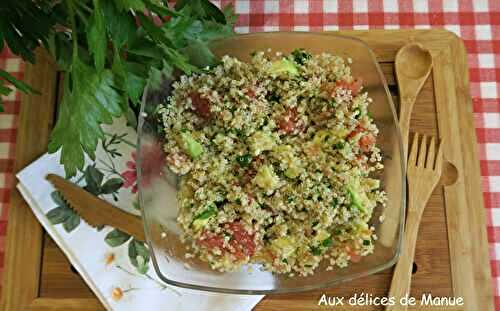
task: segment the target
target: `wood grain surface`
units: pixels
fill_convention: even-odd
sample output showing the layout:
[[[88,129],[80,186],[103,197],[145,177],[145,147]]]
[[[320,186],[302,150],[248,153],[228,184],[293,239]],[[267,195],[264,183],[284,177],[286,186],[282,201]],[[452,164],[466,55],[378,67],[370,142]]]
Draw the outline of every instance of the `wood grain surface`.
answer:
[[[466,296],[466,310],[493,310],[491,280],[486,234],[485,215],[480,187],[479,166],[469,91],[465,52],[461,41],[454,35],[443,30],[410,30],[380,31],[349,31],[340,33],[357,37],[365,41],[375,52],[394,97],[394,102],[398,104],[397,89],[394,76],[394,58],[399,47],[413,40],[422,43],[433,52],[434,69],[417,99],[411,119],[410,128],[423,134],[445,136],[455,141],[445,155],[459,170],[458,182],[447,187],[440,186],[434,191],[424,212],[415,253],[415,272],[413,276],[411,295],[417,298],[428,292],[436,296]],[[20,305],[35,310],[91,310],[102,308],[81,278],[72,269],[66,258],[48,236],[42,237],[40,227],[16,191],[10,212],[6,269],[1,310],[18,310]],[[26,71],[26,77],[37,83],[47,84],[51,96],[44,94],[47,107],[34,110],[26,108],[33,99],[26,98],[22,106],[21,119],[31,120],[20,123],[19,135],[28,135],[18,139],[16,168],[21,168],[46,150],[46,144],[54,110],[56,77],[52,67],[43,71],[39,62],[35,69],[41,72]],[[374,275],[342,284],[332,288],[310,292],[266,296],[254,309],[261,311],[326,309],[317,305],[321,295],[348,297],[364,292],[377,296],[386,296],[393,271],[389,269]],[[354,310],[382,310],[382,307],[350,308]],[[36,131],[36,142],[31,145],[33,138],[28,138],[30,131]],[[462,191],[461,202],[451,196],[458,191]],[[40,126],[47,126],[46,130],[40,138]],[[451,88],[444,86],[450,81],[454,84]],[[461,310],[461,308],[448,308],[445,310]],[[29,241],[18,245],[18,240]],[[36,105],[42,105],[38,98]],[[334,310],[348,310],[340,308]]]
[[[33,301],[38,295],[41,260],[43,251],[42,244],[43,231],[40,225],[18,191],[14,189],[12,193],[7,230],[5,257],[5,265],[2,298],[0,306],[1,310],[17,310]],[[16,154],[14,171],[17,172],[41,155],[46,152],[49,135],[53,126],[55,95],[57,87],[56,70],[48,55],[41,50],[37,50],[36,55],[38,61],[36,65],[27,64],[25,70],[25,81],[39,91],[42,95],[22,95],[22,102],[18,126],[18,133],[16,143]]]

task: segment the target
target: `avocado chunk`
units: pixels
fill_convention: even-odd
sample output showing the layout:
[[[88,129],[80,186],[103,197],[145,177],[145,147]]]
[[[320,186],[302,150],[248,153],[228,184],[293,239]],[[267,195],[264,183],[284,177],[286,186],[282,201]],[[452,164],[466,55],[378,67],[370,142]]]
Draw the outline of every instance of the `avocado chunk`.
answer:
[[[360,208],[361,206],[361,202],[359,197],[357,193],[350,186],[347,188],[349,195],[349,196],[351,200],[352,205],[357,207]]]
[[[299,168],[295,166],[290,166],[292,167],[287,168],[284,173],[286,177],[293,179],[300,175],[300,170]]]
[[[351,200],[352,205],[361,211],[363,211],[365,210],[363,205],[359,194],[354,190],[352,186],[348,186],[347,189],[348,192]]]
[[[264,165],[259,168],[259,169],[256,176],[255,176],[254,180],[257,185],[267,191],[272,191],[278,187],[280,181],[278,177],[274,172],[272,167],[268,165]]]
[[[276,144],[273,137],[269,133],[261,131],[257,131],[249,138],[248,142],[249,142],[250,149],[253,155],[256,156],[262,153],[263,151],[272,150]]]
[[[297,75],[300,73],[294,63],[285,58],[284,58],[280,60],[273,61],[270,70],[270,72],[274,74],[288,73],[291,75]]]
[[[215,205],[211,204],[207,209],[195,216],[194,220],[192,224],[196,231],[197,230],[198,230],[205,226],[208,222],[211,217],[216,215],[217,213],[217,209]]]
[[[367,212],[367,210],[373,207],[365,192],[362,189],[361,191],[360,182],[357,178],[351,182],[347,187],[347,191],[349,196],[351,200],[351,206],[355,207],[356,208],[362,212]]]
[[[181,132],[180,136],[181,140],[181,146],[186,153],[193,159],[197,159],[204,151],[203,147],[192,135],[189,131],[183,131],[185,132]]]
[[[282,254],[283,257],[288,257],[294,253],[298,245],[294,239],[290,237],[281,237],[277,239],[276,239],[271,242],[271,247],[277,251]]]

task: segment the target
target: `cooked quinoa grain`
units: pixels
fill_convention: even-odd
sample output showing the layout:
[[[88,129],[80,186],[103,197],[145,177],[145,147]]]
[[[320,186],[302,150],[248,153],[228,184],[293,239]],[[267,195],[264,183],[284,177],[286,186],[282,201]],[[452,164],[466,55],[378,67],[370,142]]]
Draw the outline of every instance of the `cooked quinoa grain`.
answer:
[[[346,266],[373,252],[374,230],[369,224],[374,208],[387,200],[378,179],[372,178],[374,172],[383,168],[380,152],[375,143],[378,131],[367,111],[371,99],[362,90],[361,81],[352,77],[347,61],[332,54],[312,55],[303,50],[297,50],[289,55],[277,55],[271,59],[263,52],[254,53],[249,64],[228,56],[223,57],[221,64],[205,73],[181,77],[173,86],[173,92],[167,103],[160,111],[165,131],[167,162],[171,171],[182,176],[178,197],[180,206],[178,222],[183,231],[183,240],[191,255],[208,262],[214,270],[233,271],[248,263],[258,263],[266,270],[278,273],[305,275],[311,274],[323,259],[329,263],[329,268]]]

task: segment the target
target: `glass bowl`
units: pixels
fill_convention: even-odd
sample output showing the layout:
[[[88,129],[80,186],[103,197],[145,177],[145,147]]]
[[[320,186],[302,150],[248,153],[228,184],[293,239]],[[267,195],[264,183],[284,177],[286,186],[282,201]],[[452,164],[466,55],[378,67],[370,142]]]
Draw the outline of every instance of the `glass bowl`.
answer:
[[[281,33],[277,32],[242,35],[214,42],[212,48],[217,57],[228,55],[234,56],[244,61],[249,60],[251,52],[270,49],[287,53],[297,48],[304,48],[314,54],[325,52],[352,59],[351,67],[353,76],[362,78],[364,87],[374,102],[368,107],[379,129],[378,145],[382,151],[385,168],[380,174],[381,184],[389,197],[384,213],[386,220],[380,224],[379,217],[384,209],[381,205],[375,208],[371,223],[376,229],[377,238],[374,253],[365,257],[358,263],[352,263],[346,268],[335,268],[330,271],[326,270],[326,262],[317,268],[314,274],[306,277],[300,276],[291,277],[260,270],[259,267],[245,268],[238,272],[220,272],[211,270],[208,264],[194,258],[185,258],[186,250],[180,239],[181,230],[176,221],[178,209],[176,198],[178,179],[174,174],[169,172],[164,163],[162,130],[157,118],[154,114],[159,105],[164,103],[170,92],[170,81],[165,81],[157,88],[148,87],[143,98],[139,122],[138,173],[139,196],[148,244],[151,251],[154,268],[160,279],[168,284],[188,288],[216,292],[243,294],[262,294],[301,291],[331,286],[340,282],[372,274],[390,267],[396,262],[401,247],[404,222],[406,190],[402,143],[395,110],[384,77],[373,53],[365,43],[357,39],[338,35],[313,33]]]

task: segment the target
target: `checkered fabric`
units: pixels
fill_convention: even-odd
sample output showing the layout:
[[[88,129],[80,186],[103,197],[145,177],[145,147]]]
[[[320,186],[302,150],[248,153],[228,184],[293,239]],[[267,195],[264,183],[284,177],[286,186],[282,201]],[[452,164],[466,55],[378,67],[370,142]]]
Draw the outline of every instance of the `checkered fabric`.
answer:
[[[219,0],[213,2],[220,7],[232,3],[239,17],[237,24],[236,31],[240,33],[263,31],[313,31],[347,29],[445,28],[457,34],[464,40],[468,53],[468,61],[470,69],[470,82],[481,167],[481,172],[485,205],[487,209],[488,220],[487,224],[491,263],[494,284],[496,308],[500,311],[500,98],[500,0],[413,0],[356,0],[352,1],[312,0],[279,1],[275,0]],[[10,190],[13,186],[12,167],[16,128],[16,121],[19,109],[19,93],[8,98],[6,113],[0,115],[0,263],[0,267],[3,262],[4,239]],[[0,54],[0,67],[22,77],[23,64],[6,50]]]
[[[20,93],[14,90],[8,97],[4,97],[5,112],[0,113],[0,281],[2,276],[4,261],[5,241],[7,222],[7,216],[11,190],[14,185],[13,165],[15,154],[15,145],[17,124],[17,120],[20,108]],[[2,50],[4,51],[0,51],[0,68],[8,72],[18,79],[23,79],[24,67],[24,63],[7,49]]]

